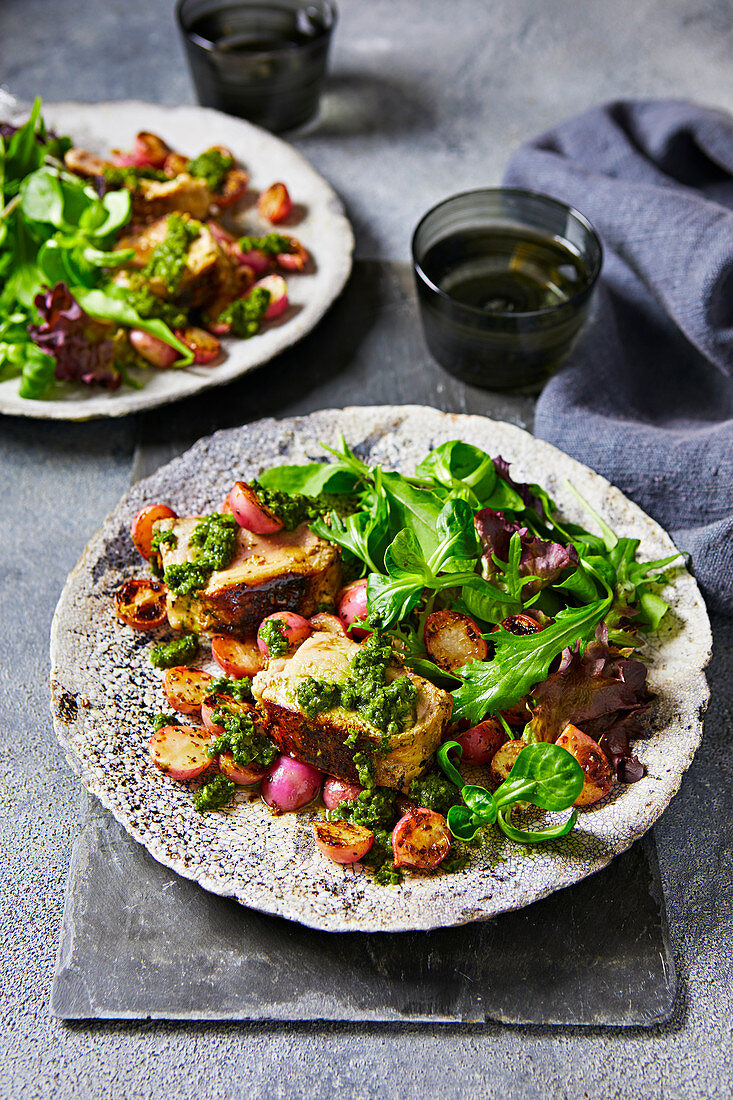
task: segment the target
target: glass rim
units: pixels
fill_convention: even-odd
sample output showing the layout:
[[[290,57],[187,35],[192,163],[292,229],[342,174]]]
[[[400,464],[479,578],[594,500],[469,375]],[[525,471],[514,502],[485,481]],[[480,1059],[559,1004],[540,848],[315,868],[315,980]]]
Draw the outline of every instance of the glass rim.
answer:
[[[473,319],[481,318],[485,322],[489,317],[498,321],[510,321],[514,319],[537,318],[554,314],[581,304],[592,292],[602,269],[604,252],[599,234],[589,219],[574,207],[545,193],[523,188],[497,187],[493,188],[478,188],[454,194],[434,205],[423,215],[415,228],[411,240],[411,252],[414,271],[425,286],[457,312]],[[435,284],[425,272],[416,254],[416,242],[418,234],[428,219],[445,207],[460,199],[468,198],[473,196],[505,196],[535,199],[572,217],[578,222],[596,244],[598,251],[597,262],[590,271],[587,285],[560,303],[537,310],[519,311],[500,311],[488,313],[479,307],[460,302]]]
[[[211,54],[219,52],[217,43],[190,30],[184,21],[182,12],[184,7],[191,0],[176,0],[175,11],[176,18],[180,32],[193,44]],[[330,17],[329,25],[323,27],[323,31],[310,41],[294,48],[298,52],[305,52],[322,43],[323,39],[331,35],[336,25],[338,18],[338,10],[334,0],[318,0],[322,5]],[[293,53],[293,47],[247,51],[247,57],[256,60],[264,60]],[[235,1],[231,3],[223,3],[222,6],[232,8],[249,6],[245,0]],[[308,6],[304,2],[303,7]]]

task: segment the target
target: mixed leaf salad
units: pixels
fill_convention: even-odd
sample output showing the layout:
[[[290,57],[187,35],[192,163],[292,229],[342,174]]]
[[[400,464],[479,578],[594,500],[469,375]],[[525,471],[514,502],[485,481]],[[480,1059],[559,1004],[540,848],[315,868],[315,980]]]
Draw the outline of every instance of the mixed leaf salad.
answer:
[[[250,337],[288,308],[288,294],[284,274],[305,270],[309,254],[295,238],[268,229],[287,218],[292,205],[286,186],[279,181],[259,194],[257,208],[266,232],[261,236],[236,237],[221,220],[248,192],[249,177],[226,148],[215,145],[193,159],[174,151],[158,136],[142,130],[130,152],[113,151],[108,158],[74,147],[71,140],[46,129],[38,98],[24,125],[0,124],[0,378],[20,376],[19,395],[29,399],[53,399],[64,383],[115,390],[123,385],[140,388],[147,370],[215,363],[221,358],[220,336]]]
[[[637,782],[645,773],[630,744],[645,733],[640,718],[650,703],[643,652],[645,635],[657,630],[669,607],[660,593],[678,556],[638,562],[639,539],[618,536],[576,492],[597,532],[565,520],[549,494],[537,484],[515,482],[505,461],[457,439],[437,446],[410,476],[366,464],[342,439],[327,461],[267,468],[252,483],[236,482],[219,513],[197,520],[192,560],[161,568],[160,554],[176,543],[175,513],[165,504],[150,505],[135,517],[132,539],[157,572],[158,580],[129,579],[117,595],[117,615],[137,630],[162,625],[166,616],[166,595],[194,601],[212,575],[233,560],[238,529],[258,533],[257,554],[266,554],[267,538],[304,532],[338,548],[343,588],[307,620],[296,606],[267,615],[254,636],[232,630],[212,637],[212,656],[228,679],[214,681],[209,673],[192,666],[199,640],[189,632],[152,650],[153,663],[166,668],[163,687],[173,711],[199,717],[204,726],[183,726],[174,714],[158,716],[149,751],[155,763],[175,779],[205,778],[193,797],[197,810],[217,810],[232,800],[238,785],[257,791],[276,813],[311,806],[319,793],[325,808],[312,823],[316,844],[331,860],[374,867],[380,884],[397,883],[405,870],[458,870],[481,831],[496,824],[513,842],[533,844],[557,839],[572,830],[580,807],[596,804],[619,782]],[[336,737],[339,752],[351,746],[347,769],[314,766],[316,757],[286,751],[273,732],[262,676],[303,648],[327,648],[336,635],[336,648],[350,646],[351,664],[335,678],[308,676],[298,682],[289,702],[305,730]],[[379,783],[380,763],[414,728],[420,684],[428,686],[423,709],[437,708],[441,715],[428,759],[404,785]],[[345,713],[381,732],[368,753],[348,722],[339,726],[334,715]],[[533,806],[549,812],[573,811],[556,823],[532,822]]]

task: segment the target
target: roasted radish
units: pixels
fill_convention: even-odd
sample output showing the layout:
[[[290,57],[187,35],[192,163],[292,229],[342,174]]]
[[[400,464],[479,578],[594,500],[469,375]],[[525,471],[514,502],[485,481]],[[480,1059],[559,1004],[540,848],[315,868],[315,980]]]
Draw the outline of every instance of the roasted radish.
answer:
[[[445,818],[435,811],[423,808],[408,811],[397,823],[392,831],[392,845],[395,867],[404,867],[417,870],[433,870],[446,858],[451,846],[451,837]]]
[[[118,619],[137,630],[151,630],[161,625],[166,621],[167,615],[165,586],[160,582],[143,578],[132,578],[125,581],[118,590],[115,597],[116,612]]]
[[[343,635],[345,631],[344,625],[339,617],[327,612],[319,612],[310,617],[308,621],[313,631],[321,631],[338,635]]]
[[[251,704],[236,699],[231,695],[216,693],[206,696],[203,700],[201,706],[201,717],[204,725],[214,737],[219,737],[225,732],[224,727],[214,721],[213,714],[220,706],[236,713],[247,714],[254,714],[254,709]]]
[[[211,740],[209,733],[199,727],[170,725],[163,727],[154,733],[149,742],[149,754],[155,765],[175,780],[184,781],[195,779],[203,773],[213,763],[207,752]]]
[[[496,785],[503,783],[507,778],[520,752],[525,748],[527,743],[519,738],[515,740],[507,740],[497,751],[491,761],[491,777]]]
[[[228,207],[239,201],[246,193],[249,182],[249,175],[242,169],[233,168],[228,170],[218,191],[214,193],[213,198],[216,204],[222,208]]]
[[[490,763],[499,749],[507,740],[507,735],[499,721],[490,717],[456,737],[457,741],[463,748],[462,761],[474,764],[485,764]]]
[[[358,785],[335,777],[330,776],[326,778],[323,786],[322,795],[323,802],[328,809],[335,809],[342,801],[349,800],[355,800],[362,791],[362,787]]]
[[[336,605],[338,616],[347,632],[352,635],[355,639],[360,640],[368,636],[371,632],[363,627],[354,625],[355,622],[365,622],[367,617],[367,579],[361,579],[353,582],[345,587],[337,594]]]
[[[359,861],[368,853],[373,844],[374,836],[370,830],[363,826],[346,822],[313,821],[312,825],[316,844],[322,854],[334,862],[341,864],[351,864]]]
[[[222,670],[226,676],[234,679],[251,678],[264,667],[264,662],[255,636],[247,636],[241,639],[237,639],[224,635],[214,635],[211,640],[212,657]]]
[[[152,539],[154,532],[153,524],[159,520],[168,518],[177,519],[177,513],[167,505],[160,503],[156,503],[145,507],[139,511],[135,517],[131,526],[131,537],[136,548],[143,558],[149,561],[154,552],[152,546]]]
[[[276,224],[286,219],[292,210],[292,202],[287,188],[283,182],[277,182],[261,192],[257,201],[257,209],[262,216],[272,223]]]
[[[452,672],[458,670],[471,660],[485,660],[488,651],[487,646],[476,623],[468,616],[462,613],[445,609],[431,613],[427,618],[425,624],[425,644],[428,654],[435,664],[447,671]]]
[[[564,748],[577,760],[584,772],[585,780],[581,793],[574,803],[577,806],[589,806],[599,801],[608,794],[614,783],[614,773],[603,751],[595,741],[569,722],[555,743]]]
[[[238,785],[247,786],[253,786],[259,783],[265,774],[266,768],[253,763],[244,766],[236,763],[232,754],[228,752],[218,755],[218,762],[221,773]]]
[[[209,693],[212,676],[199,668],[183,666],[175,666],[165,671],[163,679],[163,690],[170,706],[181,713],[200,716],[203,702]]]
[[[136,136],[132,155],[136,166],[141,167],[150,167],[158,169],[163,167],[171,151],[170,147],[157,135],[150,132],[141,131]]]
[[[320,791],[323,776],[316,768],[281,754],[269,768],[261,786],[261,795],[266,804],[278,812],[287,812],[299,809],[311,802]]]
[[[140,329],[131,328],[128,334],[130,343],[139,355],[153,366],[162,369],[170,367],[179,357],[179,352],[159,338],[147,332]]]
[[[309,253],[301,243],[295,238],[289,238],[290,246],[290,251],[277,254],[276,261],[278,267],[288,272],[299,272],[304,270],[310,259]]]
[[[519,636],[530,635],[542,631],[543,627],[536,619],[524,613],[520,613],[504,619],[501,623],[501,627],[510,633]]]
[[[254,288],[260,288],[265,290],[270,294],[270,299],[264,314],[264,320],[271,320],[281,315],[288,307],[288,297],[286,280],[280,275],[272,274],[259,279]]]
[[[204,329],[194,326],[188,326],[184,328],[175,330],[176,336],[193,352],[195,364],[205,365],[214,361],[219,355],[221,351],[221,345],[217,337]]]
[[[240,526],[255,534],[262,535],[273,534],[283,529],[284,524],[273,512],[262,503],[256,493],[246,482],[237,481],[229,492],[229,501],[232,512]]]
[[[274,647],[277,651],[272,656],[282,656],[285,651],[298,645],[311,635],[312,629],[308,620],[295,613],[287,611],[273,613],[265,618],[258,629],[257,644],[263,656],[269,658]]]

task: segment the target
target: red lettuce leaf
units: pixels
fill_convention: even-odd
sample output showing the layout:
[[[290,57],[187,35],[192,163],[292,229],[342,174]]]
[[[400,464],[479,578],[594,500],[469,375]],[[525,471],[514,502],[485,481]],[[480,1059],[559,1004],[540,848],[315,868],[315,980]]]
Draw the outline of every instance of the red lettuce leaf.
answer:
[[[506,519],[504,514],[485,507],[475,515],[476,530],[484,550],[483,559],[488,576],[496,572],[492,555],[503,561],[508,561],[510,539],[515,532],[519,532],[521,543],[521,554],[518,569],[519,577],[536,576],[539,580],[524,588],[525,595],[531,595],[556,580],[565,569],[578,564],[578,554],[573,546],[566,547],[561,544],[541,539],[531,534],[528,529]]]
[[[28,325],[29,335],[44,352],[54,358],[56,363],[54,375],[57,380],[80,382],[89,385],[99,385],[108,389],[117,389],[123,379],[115,364],[115,346],[111,336],[114,330],[110,325],[99,322],[88,316],[74,298],[65,283],[59,283],[51,289],[46,289],[35,297],[34,302],[42,319],[41,323]]]
[[[555,741],[567,723],[571,722],[599,744],[608,757],[622,782],[631,782],[641,778],[645,771],[643,765],[630,752],[630,740],[645,736],[645,730],[638,717],[648,709],[650,696],[647,686],[647,669],[643,662],[631,659],[610,648],[607,643],[607,628],[601,623],[596,632],[596,639],[588,645],[581,655],[579,644],[563,652],[559,668],[533,689],[532,696],[530,732],[539,741]]]

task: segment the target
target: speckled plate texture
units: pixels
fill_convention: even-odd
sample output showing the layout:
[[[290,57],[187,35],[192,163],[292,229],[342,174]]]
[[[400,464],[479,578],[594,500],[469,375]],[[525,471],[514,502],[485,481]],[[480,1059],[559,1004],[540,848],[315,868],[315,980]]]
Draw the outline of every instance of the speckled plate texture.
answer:
[[[296,236],[313,255],[314,271],[287,277],[290,307],[277,321],[267,323],[261,332],[248,340],[224,339],[225,358],[220,364],[138,373],[144,384],[140,391],[125,387],[113,392],[79,386],[65,385],[55,400],[33,401],[18,397],[18,377],[0,382],[0,413],[77,421],[100,417],[120,416],[168,403],[209,387],[224,384],[272,359],[311,331],[341,291],[351,270],[354,240],[351,227],[335,192],[299,152],[282,140],[249,123],[209,109],[190,107],[171,108],[134,101],[95,104],[62,103],[44,105],[43,112],[47,124],[84,147],[104,154],[114,147],[129,148],[141,128],[158,133],[175,149],[193,157],[214,143],[226,145],[250,174],[250,195],[277,181],[285,182],[293,199],[294,213],[277,229]],[[238,206],[232,225],[241,234],[261,234],[273,228],[258,215],[255,205],[246,201]]]
[[[635,746],[649,773],[638,784],[617,787],[605,802],[583,813],[569,837],[529,852],[491,829],[465,871],[453,874],[407,875],[401,888],[377,886],[369,874],[334,865],[315,851],[307,813],[273,817],[263,803],[240,791],[230,809],[201,815],[193,809],[190,788],[167,778],[151,763],[146,752],[151,716],[163,707],[162,674],[149,664],[150,638],[115,622],[112,596],[123,579],[144,572],[129,536],[130,521],[143,504],[165,500],[181,514],[215,510],[234,479],[249,479],[271,465],[322,459],[319,441],[333,445],[341,431],[360,457],[409,474],[430,448],[457,437],[511,460],[514,478],[541,482],[559,502],[567,519],[587,522],[564,481],[568,478],[621,535],[640,537],[642,554],[655,560],[675,550],[667,533],[598,474],[514,426],[476,416],[452,415],[413,405],[324,411],[281,421],[270,419],[210,436],[136,486],[123,499],[88,546],[63,591],[52,627],[52,692],[56,731],[70,763],[85,785],[157,860],[216,894],[233,897],[248,906],[326,930],[396,931],[458,925],[522,907],[605,866],[652,825],[673,797],[699,743],[708,690],[703,670],[709,658],[711,638],[707,612],[694,579],[683,568],[664,595],[672,605],[662,631],[648,646],[650,686],[659,695],[650,718],[650,737]]]

